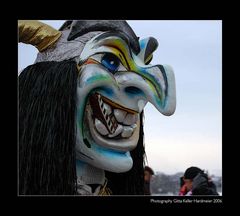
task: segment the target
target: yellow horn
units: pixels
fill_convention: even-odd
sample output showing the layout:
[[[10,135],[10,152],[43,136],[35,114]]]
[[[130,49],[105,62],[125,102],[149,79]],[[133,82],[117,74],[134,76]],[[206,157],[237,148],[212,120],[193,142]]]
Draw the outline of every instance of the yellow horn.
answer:
[[[48,25],[43,23],[36,20],[19,20],[18,23],[19,38],[19,42],[23,42],[24,43],[33,45],[41,52],[54,45],[60,37],[62,33]]]

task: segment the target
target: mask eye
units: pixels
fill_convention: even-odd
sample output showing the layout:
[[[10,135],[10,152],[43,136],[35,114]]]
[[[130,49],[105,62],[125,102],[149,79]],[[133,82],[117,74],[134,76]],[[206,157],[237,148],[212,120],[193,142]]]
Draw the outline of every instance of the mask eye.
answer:
[[[104,66],[104,67],[108,69],[108,71],[114,74],[115,73],[119,71],[124,72],[122,71],[127,71],[126,67],[124,67],[121,61],[117,56],[112,53],[99,53],[101,54],[96,54],[89,57],[89,59],[91,59],[99,63]]]
[[[112,71],[112,73],[117,71],[120,65],[120,61],[114,54],[110,53],[107,53],[103,55],[101,60],[101,64],[107,68],[111,73]]]

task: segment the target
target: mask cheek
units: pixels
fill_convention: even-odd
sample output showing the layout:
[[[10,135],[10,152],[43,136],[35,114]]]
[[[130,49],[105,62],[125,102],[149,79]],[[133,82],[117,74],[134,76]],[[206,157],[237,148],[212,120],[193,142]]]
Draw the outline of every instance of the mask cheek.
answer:
[[[129,152],[124,153],[120,153],[106,150],[96,145],[91,144],[92,148],[88,148],[83,144],[85,143],[79,143],[81,151],[81,153],[80,154],[78,150],[77,153],[77,159],[87,163],[97,168],[116,173],[121,173],[129,171],[132,168],[133,162]]]

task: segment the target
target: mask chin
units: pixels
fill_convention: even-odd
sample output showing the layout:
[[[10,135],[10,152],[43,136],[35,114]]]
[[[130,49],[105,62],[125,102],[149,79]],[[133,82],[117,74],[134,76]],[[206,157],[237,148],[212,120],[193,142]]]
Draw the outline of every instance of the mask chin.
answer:
[[[91,147],[89,148],[84,141],[80,140],[79,133],[77,133],[76,154],[77,159],[87,163],[97,168],[112,172],[119,173],[126,172],[132,168],[133,162],[133,161],[129,152],[124,152],[126,153],[114,151],[104,148],[92,142],[91,143]]]
[[[115,151],[114,153],[107,151],[104,152],[101,150],[100,156],[98,151],[93,152],[94,162],[93,160],[90,164],[98,168],[108,171],[116,173],[121,173],[129,171],[132,167],[133,163],[133,161],[131,157],[129,152],[122,154],[117,154]]]
[[[129,151],[135,148],[137,144],[139,136],[139,118],[137,121],[136,127],[131,137],[126,138],[122,138],[120,134],[115,137],[109,137],[108,138],[109,134],[104,137],[97,130],[94,124],[95,120],[95,115],[93,115],[94,110],[88,102],[90,100],[88,99],[83,113],[84,115],[83,119],[83,123],[82,136],[81,135],[81,130],[80,125],[82,124],[77,124],[77,142],[76,146],[77,158],[78,159],[91,165],[98,168],[108,171],[118,173],[127,172],[132,168],[133,162]],[[123,126],[127,128],[131,126],[129,126]]]

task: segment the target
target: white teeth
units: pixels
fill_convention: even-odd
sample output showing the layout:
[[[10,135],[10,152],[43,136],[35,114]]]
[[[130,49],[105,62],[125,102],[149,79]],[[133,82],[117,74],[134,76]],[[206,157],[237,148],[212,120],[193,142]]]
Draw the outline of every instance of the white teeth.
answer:
[[[118,122],[123,122],[124,119],[127,113],[127,112],[124,111],[119,109],[114,109],[114,114]]]
[[[112,138],[118,136],[120,133],[123,138],[127,138],[131,137],[134,131],[137,127],[137,125],[136,123],[132,124],[129,126],[124,126],[120,124],[118,124],[118,126],[113,134],[109,134],[109,133],[106,127],[100,120],[96,118],[95,121],[95,126],[97,131],[102,135],[108,135],[109,138]],[[137,115],[129,114],[128,113],[124,121],[125,124],[129,122],[134,120],[135,121],[138,117]],[[125,122],[126,118],[128,120]]]
[[[123,126],[122,125],[118,125],[118,126],[114,133],[113,134],[109,134],[108,137],[111,137],[109,138],[114,137],[120,134],[123,130]]]
[[[133,132],[133,128],[131,127],[125,126],[123,127],[123,131],[121,135],[121,136],[125,138],[128,137],[130,137],[131,136]]]
[[[145,106],[147,102],[148,101],[142,100],[140,100],[139,99],[138,104],[139,111],[142,111]]]
[[[111,114],[112,110],[110,106],[108,104],[104,103],[104,108],[106,111],[106,112],[108,115]]]
[[[132,126],[131,124],[131,128],[135,129],[136,127],[137,129],[137,124],[133,124]]]
[[[98,132],[103,135],[107,135],[108,133],[108,131],[104,124],[99,120],[96,118],[95,121],[95,126]]]
[[[95,127],[99,134],[104,135],[108,135],[109,139],[117,136],[121,134],[122,139],[123,138],[128,138],[132,136],[134,131],[137,127],[138,114],[132,114],[120,109],[115,109],[113,110],[111,106],[108,104],[104,103],[102,99],[99,94],[98,98],[98,102],[105,120],[107,124],[107,126],[104,125],[99,119],[95,118]],[[111,113],[113,112],[114,116]]]
[[[131,125],[137,122],[138,118],[138,115],[136,114],[127,114],[127,115],[124,120],[123,123],[127,125]]]

